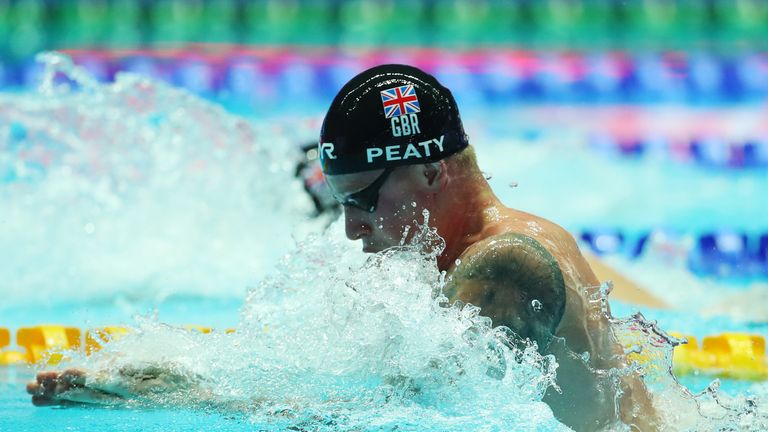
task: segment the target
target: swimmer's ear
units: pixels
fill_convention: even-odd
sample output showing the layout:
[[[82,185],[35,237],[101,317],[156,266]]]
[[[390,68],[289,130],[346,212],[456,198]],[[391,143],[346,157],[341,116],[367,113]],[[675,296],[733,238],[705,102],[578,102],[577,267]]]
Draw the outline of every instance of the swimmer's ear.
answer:
[[[433,187],[441,187],[444,182],[446,171],[447,173],[445,161],[440,161],[422,165],[424,168],[423,172],[425,177],[427,181],[427,185]]]

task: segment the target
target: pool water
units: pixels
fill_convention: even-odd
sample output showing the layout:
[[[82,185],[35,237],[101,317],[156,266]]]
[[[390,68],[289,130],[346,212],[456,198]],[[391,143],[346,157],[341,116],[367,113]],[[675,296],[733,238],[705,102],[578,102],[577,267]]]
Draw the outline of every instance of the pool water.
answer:
[[[29,366],[0,367],[0,430],[17,431],[37,431],[55,425],[58,430],[88,431],[97,430],[135,431],[139,427],[143,430],[184,430],[207,431],[284,430],[285,425],[255,424],[248,416],[235,412],[222,412],[214,410],[188,409],[182,407],[150,408],[129,407],[119,408],[55,407],[33,408],[24,389],[26,382],[34,378],[37,368]],[[48,321],[83,327],[105,324],[132,324],[131,313],[155,313],[160,321],[172,324],[210,324],[217,328],[226,328],[235,326],[243,301],[187,298],[168,300],[158,307],[134,305],[130,311],[115,305],[71,305],[63,304],[36,309],[28,307],[9,308],[3,309],[3,317],[20,326]],[[688,313],[642,308],[646,318],[657,320],[661,327],[692,335],[705,335],[722,331],[744,332],[768,336],[768,323],[741,323],[722,317],[707,319]],[[725,397],[755,397],[759,400],[768,396],[768,384],[757,382],[721,379],[720,394]],[[703,392],[713,381],[712,377],[701,375],[688,375],[679,378],[682,384],[695,393]],[[611,304],[615,316],[626,316],[637,310],[635,306],[613,300]],[[413,429],[402,426],[397,430],[426,430],[414,419]],[[453,430],[442,425],[431,430]],[[345,430],[340,427],[327,430]],[[23,316],[33,309],[33,314]],[[390,430],[376,428],[365,430]]]
[[[63,431],[101,431],[106,430],[119,431],[154,430],[225,431],[252,431],[254,426],[246,422],[242,422],[222,414],[180,409],[154,409],[150,410],[122,409],[52,408],[30,409],[29,398],[23,397],[26,381],[34,377],[34,370],[12,367],[0,369],[0,406],[2,406],[2,417],[0,417],[0,431],[37,431],[52,428]]]
[[[439,275],[427,263],[394,255],[379,263],[391,271],[383,279],[354,245],[346,245],[338,225],[315,240],[304,241],[307,233],[319,233],[327,221],[310,218],[311,205],[293,176],[295,146],[313,138],[322,107],[311,117],[240,119],[187,93],[132,76],[108,87],[80,80],[58,59],[59,73],[68,74],[84,91],[48,88],[44,93],[0,96],[0,108],[8,114],[0,123],[14,143],[0,154],[0,207],[7,230],[0,231],[0,277],[7,283],[1,287],[0,325],[13,328],[52,321],[81,328],[121,324],[141,327],[141,334],[113,344],[125,361],[148,361],[160,355],[211,378],[213,393],[239,400],[256,395],[278,395],[297,402],[293,418],[266,421],[268,411],[188,409],[184,407],[144,409],[32,408],[23,388],[35,370],[26,367],[0,368],[0,430],[44,430],[54,423],[60,430],[281,430],[289,425],[302,430],[509,430],[558,430],[560,426],[537,397],[536,383],[547,383],[547,370],[532,356],[500,383],[485,382],[486,353],[460,337],[471,327],[482,341],[495,342],[493,334],[478,317],[436,309],[429,296]],[[547,217],[573,231],[606,226],[630,233],[662,228],[692,235],[725,228],[754,233],[768,232],[768,203],[758,198],[768,185],[766,170],[715,170],[665,157],[638,159],[597,151],[588,144],[581,124],[589,110],[549,128],[546,122],[552,113],[539,108],[484,111],[473,106],[464,112],[467,128],[491,185],[505,204]],[[700,337],[730,330],[768,336],[768,317],[710,314],[723,300],[741,292],[764,289],[765,279],[739,281],[703,279],[691,273],[684,262],[662,262],[663,253],[650,248],[642,261],[612,256],[612,264],[630,274],[675,310],[641,309],[647,319],[656,320],[662,329]],[[723,380],[719,394],[738,410],[745,396],[765,400],[768,390],[763,383]],[[383,404],[379,378],[395,374],[422,380],[423,395],[387,394]],[[466,374],[442,376],[424,368],[448,345],[466,362]],[[237,336],[183,336],[161,323],[241,329]],[[681,382],[696,394],[712,383],[706,376],[681,377]],[[612,300],[613,315],[626,318],[639,308]],[[94,368],[109,362],[109,350],[101,356],[81,361]],[[499,347],[502,356],[513,357],[508,348]],[[539,120],[538,133],[528,132]]]

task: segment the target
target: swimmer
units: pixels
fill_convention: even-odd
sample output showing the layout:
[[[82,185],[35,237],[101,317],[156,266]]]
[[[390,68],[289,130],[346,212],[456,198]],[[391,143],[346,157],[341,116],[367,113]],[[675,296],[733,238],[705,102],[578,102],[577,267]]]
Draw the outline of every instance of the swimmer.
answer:
[[[473,303],[498,326],[507,326],[522,338],[534,342],[542,354],[553,354],[559,365],[557,372],[558,389],[550,388],[544,398],[560,421],[576,430],[594,430],[613,427],[619,421],[636,430],[653,430],[659,428],[649,395],[640,379],[621,377],[618,390],[609,370],[626,366],[626,359],[611,332],[610,322],[599,306],[599,281],[568,232],[551,221],[504,206],[494,194],[477,165],[475,153],[466,136],[453,95],[433,77],[418,69],[402,65],[383,65],[367,70],[349,81],[334,99],[323,123],[318,150],[323,173],[334,198],[343,206],[346,234],[351,240],[361,240],[364,252],[375,253],[401,244],[405,227],[411,226],[425,208],[430,212],[430,223],[444,239],[446,244],[437,264],[448,276],[444,292],[451,302]],[[122,384],[115,388],[77,369],[60,372],[41,372],[27,389],[36,405],[65,403],[74,389],[78,402],[97,403],[137,391]],[[141,372],[141,381],[165,382],[162,371]]]
[[[302,144],[296,166],[295,176],[301,179],[304,189],[314,206],[314,211],[313,217],[326,216],[329,221],[335,220],[338,216],[340,212],[340,207],[328,190],[322,171],[318,162],[318,151],[316,142]]]
[[[404,228],[413,224],[422,208],[429,210],[431,225],[445,241],[445,249],[438,258],[439,269],[447,272],[448,280],[444,293],[451,302],[459,301],[481,307],[481,314],[491,318],[495,326],[507,326],[522,338],[535,342],[541,354],[553,354],[558,361],[557,383],[561,391],[551,388],[544,397],[558,419],[575,430],[593,430],[613,426],[617,420],[642,431],[659,428],[650,398],[640,379],[623,378],[618,405],[615,400],[617,391],[605,371],[625,366],[626,360],[613,336],[606,314],[600,309],[599,282],[571,235],[565,229],[543,218],[504,206],[496,197],[477,164],[475,152],[465,133],[452,93],[428,73],[405,65],[382,65],[363,72],[346,84],[333,101],[323,123],[319,148],[321,165],[330,189],[343,208],[347,238],[361,241],[364,252],[374,253],[401,244]]]

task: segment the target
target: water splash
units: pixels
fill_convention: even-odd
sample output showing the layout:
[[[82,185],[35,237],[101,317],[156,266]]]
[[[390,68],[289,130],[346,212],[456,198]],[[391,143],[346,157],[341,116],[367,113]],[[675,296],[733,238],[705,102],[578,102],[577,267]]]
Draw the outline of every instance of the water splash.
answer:
[[[534,311],[539,312],[542,310],[542,302],[537,299],[535,299],[531,301],[531,306]]]
[[[614,333],[625,349],[625,354],[630,364],[628,369],[642,377],[645,385],[651,392],[656,410],[662,420],[665,429],[687,431],[763,431],[768,427],[768,411],[763,403],[754,396],[739,395],[735,397],[727,395],[719,391],[719,381],[715,380],[702,392],[694,394],[678,381],[672,370],[672,355],[674,347],[688,342],[684,339],[676,338],[668,334],[653,321],[648,320],[639,312],[627,318],[610,317]],[[768,392],[763,392],[761,398],[768,396]]]
[[[189,334],[148,320],[139,322],[139,330],[82,362],[91,369],[126,375],[125,370],[135,371],[135,365],[163,364],[177,380],[194,383],[205,397],[203,404],[239,413],[262,427],[295,427],[316,430],[369,430],[373,427],[391,430],[408,424],[420,430],[475,430],[482,428],[541,430],[564,430],[541,400],[546,389],[552,385],[556,364],[552,357],[542,357],[533,346],[520,349],[515,336],[505,328],[496,327],[472,305],[449,305],[441,293],[441,278],[435,261],[441,245],[433,230],[420,225],[413,242],[367,257],[342,239],[343,225],[337,222],[325,236],[311,236],[282,260],[273,273],[249,293],[236,334]],[[150,395],[153,403],[184,405],[191,401],[188,390]]]
[[[54,298],[97,301],[118,295],[156,300],[174,294],[243,297],[244,287],[271,266],[290,244],[290,235],[311,210],[293,176],[293,137],[280,124],[258,127],[184,91],[131,73],[119,73],[114,83],[100,84],[66,57],[56,54],[40,55],[45,78],[38,94],[0,95],[0,140],[11,143],[0,155],[0,265],[1,293],[10,302],[34,302]]]
[[[512,430],[562,430],[547,406],[541,402],[544,392],[554,384],[557,364],[552,356],[541,356],[533,345],[520,345],[520,339],[504,327],[493,327],[477,306],[449,302],[442,294],[444,278],[437,269],[436,258],[444,246],[425,216],[409,243],[366,257],[354,244],[343,240],[343,224],[337,221],[326,234],[310,236],[282,259],[274,272],[249,292],[236,333],[197,334],[163,325],[152,319],[139,319],[136,331],[91,357],[74,359],[74,363],[99,372],[97,382],[125,382],[127,377],[152,375],[152,370],[163,369],[163,381],[177,384],[170,389],[128,400],[128,406],[157,405],[221,410],[265,428],[297,428],[324,430],[367,430],[373,425],[389,431],[408,424],[420,430],[473,430],[484,427]],[[767,418],[756,398],[730,398],[717,391],[717,382],[701,394],[693,394],[678,383],[671,372],[673,347],[684,341],[670,336],[639,313],[624,319],[611,317],[612,328],[624,347],[629,364],[624,370],[595,371],[617,379],[634,374],[643,377],[666,430],[726,430],[736,424],[739,430],[764,430]],[[607,307],[608,284],[598,288],[595,301]]]

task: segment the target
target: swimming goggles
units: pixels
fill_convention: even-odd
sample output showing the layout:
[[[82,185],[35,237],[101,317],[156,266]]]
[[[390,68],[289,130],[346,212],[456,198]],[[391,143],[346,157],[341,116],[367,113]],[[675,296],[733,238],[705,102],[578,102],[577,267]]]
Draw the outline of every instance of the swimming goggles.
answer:
[[[379,190],[390,174],[396,167],[387,167],[381,175],[370,185],[359,191],[344,195],[339,194],[333,191],[334,198],[342,205],[346,207],[351,206],[365,211],[372,214],[376,209],[378,202]]]

